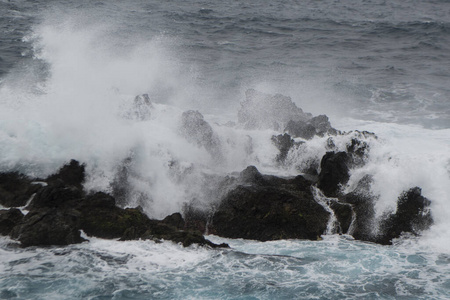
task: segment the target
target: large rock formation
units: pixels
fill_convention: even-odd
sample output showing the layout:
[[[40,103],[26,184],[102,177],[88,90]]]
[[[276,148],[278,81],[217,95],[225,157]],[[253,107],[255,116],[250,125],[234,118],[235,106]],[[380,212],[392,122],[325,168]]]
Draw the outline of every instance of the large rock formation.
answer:
[[[417,236],[422,231],[429,228],[432,225],[433,221],[430,210],[431,201],[421,195],[421,190],[419,187],[415,187],[402,193],[398,199],[396,212],[388,215],[386,219],[382,221],[380,230],[381,234],[377,238],[377,242],[383,244],[391,244],[393,239],[398,238],[404,233],[409,233]]]
[[[0,173],[0,205],[7,207],[20,207],[25,205],[30,199],[33,194],[40,188],[40,184],[33,184],[33,180],[23,175],[16,172],[11,173]]]
[[[241,172],[238,180],[239,184],[224,197],[215,211],[209,216],[210,222],[206,225],[210,233],[230,238],[239,238],[254,239],[262,241],[293,238],[317,240],[326,228],[329,214],[324,207],[315,201],[311,191],[311,183],[301,176],[290,179],[262,175],[255,167],[251,166]],[[198,215],[193,214],[197,219],[198,224]],[[187,215],[188,222],[192,222]]]
[[[345,152],[327,152],[323,157],[320,164],[321,171],[319,175],[318,187],[322,190],[325,195],[331,197],[335,197],[338,195],[341,185],[346,184],[350,177],[348,163],[349,165],[349,155]]]
[[[90,236],[125,240],[136,239],[169,240],[188,246],[194,243],[214,247],[227,245],[216,245],[205,239],[201,233],[206,232],[229,238],[243,238],[263,241],[281,239],[318,239],[326,231],[332,212],[336,217],[336,228],[333,232],[353,235],[356,239],[390,245],[393,240],[406,233],[416,235],[430,227],[433,221],[429,208],[431,202],[421,195],[421,188],[415,187],[405,192],[399,197],[396,211],[377,218],[375,212],[376,197],[370,193],[371,177],[366,175],[352,192],[345,194],[338,188],[348,180],[350,166],[355,165],[355,157],[364,157],[367,145],[351,141],[346,152],[328,152],[323,157],[318,182],[311,181],[302,176],[283,178],[262,174],[253,166],[248,167],[235,177],[229,176],[213,179],[216,192],[211,194],[213,198],[218,197],[220,201],[211,201],[210,210],[201,210],[201,206],[189,205],[184,211],[184,218],[179,213],[166,217],[163,221],[150,219],[138,208],[123,209],[116,206],[116,198],[104,193],[87,194],[82,188],[84,180],[84,166],[73,160],[45,180],[46,184],[36,184],[30,179],[16,173],[0,175],[0,185],[10,199],[23,199],[14,203],[23,207],[24,199],[32,199],[26,208],[29,212],[24,216],[19,209],[0,210],[0,234],[9,235],[20,242],[22,246],[64,245],[83,242],[80,229]],[[317,197],[317,188],[321,188],[325,196]],[[7,182],[13,182],[17,189],[10,189]],[[282,141],[291,142],[290,137],[281,136]]]
[[[26,209],[30,211],[24,216],[18,209],[0,210],[0,234],[9,235],[20,242],[23,247],[32,246],[63,245],[78,243],[85,241],[80,234],[81,229],[89,236],[94,236],[102,238],[119,238],[123,240],[136,239],[170,240],[188,246],[194,243],[215,247],[227,245],[216,245],[207,240],[198,232],[190,230],[181,230],[173,222],[154,220],[149,219],[139,208],[123,209],[116,206],[115,200],[112,196],[100,192],[88,195],[82,190],[82,184],[84,180],[84,166],[75,161],[71,161],[68,165],[63,166],[57,174],[50,176],[46,179],[47,185],[41,186]]]

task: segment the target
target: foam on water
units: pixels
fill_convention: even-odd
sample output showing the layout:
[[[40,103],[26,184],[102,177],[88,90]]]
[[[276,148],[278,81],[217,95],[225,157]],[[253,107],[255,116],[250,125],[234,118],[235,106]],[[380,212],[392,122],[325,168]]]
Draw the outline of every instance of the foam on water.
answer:
[[[430,252],[418,252],[409,248],[387,247],[374,244],[357,242],[346,236],[324,236],[324,240],[319,242],[290,240],[267,242],[222,239],[214,236],[208,236],[213,242],[229,242],[233,250],[213,250],[195,247],[186,248],[169,242],[158,244],[151,241],[128,241],[124,242],[96,239],[91,239],[89,243],[64,247],[18,249],[6,247],[7,240],[1,237],[0,248],[2,259],[0,266],[0,292],[2,296],[25,298],[32,294],[34,298],[57,299],[77,299],[81,297],[87,299],[144,299],[148,298],[169,299],[280,299],[296,297],[338,299],[358,298],[365,299],[397,299],[401,297],[419,299],[445,299],[449,289],[450,260],[448,256]]]

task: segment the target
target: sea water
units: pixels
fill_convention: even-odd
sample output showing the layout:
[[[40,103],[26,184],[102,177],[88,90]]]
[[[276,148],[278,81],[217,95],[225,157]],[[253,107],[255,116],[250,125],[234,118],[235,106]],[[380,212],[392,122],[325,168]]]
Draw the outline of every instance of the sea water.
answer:
[[[323,235],[321,241],[286,240],[269,242],[225,239],[208,235],[213,242],[228,242],[230,249],[214,250],[193,246],[186,248],[169,242],[105,240],[87,237],[90,242],[66,247],[31,248],[23,249],[10,246],[12,241],[5,237],[0,238],[0,298],[19,299],[448,299],[450,295],[450,37],[450,4],[446,1],[367,1],[351,3],[335,1],[163,1],[0,1],[0,171],[19,171],[35,177],[46,177],[72,158],[87,164],[86,190],[109,192],[118,170],[126,159],[132,158],[131,194],[126,206],[140,205],[150,217],[159,218],[181,210],[184,204],[196,201],[208,208],[216,203],[209,178],[237,173],[252,164],[263,173],[281,176],[296,176],[312,162],[318,162],[325,153],[328,137],[316,137],[288,154],[287,164],[281,166],[274,161],[278,151],[269,138],[277,131],[263,129],[247,130],[236,124],[238,110],[248,88],[287,95],[306,112],[329,115],[332,126],[342,131],[365,130],[376,133],[377,138],[366,138],[371,151],[364,165],[351,170],[351,178],[344,190],[351,191],[363,176],[372,175],[371,192],[377,196],[376,211],[378,215],[394,210],[398,194],[417,185],[430,201],[434,225],[420,236],[396,240],[393,246],[384,246],[352,240],[351,236]],[[220,142],[220,161],[203,148],[190,143],[180,134],[180,117],[185,110],[198,110],[212,127]],[[147,93],[153,105],[148,119],[138,120],[128,117],[135,97]],[[342,151],[357,132],[333,138],[337,149]]]

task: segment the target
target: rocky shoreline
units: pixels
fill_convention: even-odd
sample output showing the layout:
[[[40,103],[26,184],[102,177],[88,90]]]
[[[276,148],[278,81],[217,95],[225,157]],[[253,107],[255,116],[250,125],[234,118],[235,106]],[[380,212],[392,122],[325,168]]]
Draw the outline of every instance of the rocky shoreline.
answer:
[[[0,178],[0,205],[9,208],[0,210],[0,234],[9,236],[20,243],[22,247],[77,244],[86,241],[80,234],[81,229],[86,235],[102,238],[126,240],[147,239],[156,241],[169,240],[187,246],[194,244],[216,247],[228,247],[224,244],[218,246],[203,237],[205,232],[228,238],[240,238],[264,241],[283,239],[301,239],[318,240],[323,233],[351,234],[355,239],[388,245],[395,239],[406,233],[417,235],[433,223],[429,208],[430,201],[421,195],[421,188],[415,187],[399,195],[396,212],[383,216],[377,232],[372,231],[375,221],[374,200],[364,193],[362,182],[358,189],[348,194],[339,194],[336,187],[347,178],[348,174],[336,172],[346,170],[335,167],[347,159],[345,155],[328,152],[321,161],[322,169],[317,182],[300,175],[293,178],[283,178],[262,174],[253,166],[249,166],[236,177],[228,178],[229,191],[214,210],[206,211],[187,206],[182,213],[175,213],[162,220],[151,220],[139,207],[123,209],[117,206],[114,197],[104,192],[86,193],[82,187],[85,166],[74,160],[61,168],[58,173],[43,180],[32,179],[17,173],[1,173]],[[330,224],[332,213],[336,219]],[[325,194],[331,194],[338,197],[330,198]],[[320,186],[328,187],[321,191]]]
[[[43,179],[31,178],[19,173],[0,173],[0,205],[6,209],[0,209],[0,233],[18,241],[22,247],[35,246],[64,245],[84,242],[81,231],[88,236],[121,240],[150,239],[155,241],[168,240],[187,246],[197,244],[212,247],[228,247],[224,244],[218,246],[204,238],[203,234],[207,233],[229,238],[240,238],[264,241],[283,239],[300,239],[319,240],[322,234],[348,234],[359,240],[388,245],[395,239],[405,234],[418,235],[432,225],[433,221],[430,210],[430,201],[421,195],[420,187],[413,187],[398,195],[396,211],[376,217],[375,204],[378,197],[370,192],[371,178],[369,174],[362,178],[352,191],[344,193],[342,187],[349,181],[351,169],[363,165],[370,150],[366,140],[378,138],[373,133],[356,131],[352,133],[344,151],[335,147],[333,137],[339,135],[349,135],[333,128],[325,115],[315,116],[304,112],[287,97],[280,95],[271,96],[249,89],[238,113],[238,127],[248,129],[274,129],[282,134],[272,136],[272,143],[280,151],[274,159],[279,165],[287,164],[288,154],[316,136],[327,137],[327,151],[318,162],[314,162],[300,171],[301,175],[289,178],[261,174],[255,166],[249,166],[237,175],[225,175],[216,179],[212,188],[220,192],[213,193],[217,199],[211,199],[212,207],[200,208],[187,200],[185,207],[179,212],[160,220],[152,220],[139,208],[123,208],[127,202],[128,189],[127,182],[132,173],[128,166],[133,158],[124,161],[112,185],[112,194],[101,192],[91,193],[83,189],[85,178],[85,165],[75,160],[70,161],[55,174]],[[182,114],[180,135],[191,143],[206,149],[218,161],[222,160],[221,142],[214,130],[198,111],[188,111]],[[138,104],[132,115],[146,121],[152,113],[152,105],[147,96],[136,97]]]

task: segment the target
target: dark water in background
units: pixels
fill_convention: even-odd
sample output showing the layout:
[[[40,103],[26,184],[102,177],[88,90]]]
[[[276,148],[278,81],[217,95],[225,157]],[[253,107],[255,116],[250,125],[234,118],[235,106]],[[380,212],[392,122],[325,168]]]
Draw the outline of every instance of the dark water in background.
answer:
[[[131,46],[138,39],[152,39],[156,37],[171,40],[169,48],[176,53],[177,60],[193,78],[194,84],[203,87],[200,97],[209,98],[212,109],[238,103],[247,87],[255,87],[289,95],[306,110],[321,113],[335,114],[373,120],[424,125],[431,128],[450,128],[450,3],[446,1],[321,1],[186,1],[0,1],[0,76],[6,76],[32,56],[30,44],[21,40],[33,30],[33,26],[52,19],[61,21],[74,16],[84,19],[87,24],[113,24],[109,33],[119,40],[118,47]]]

